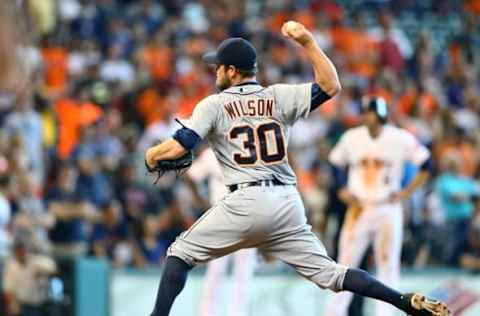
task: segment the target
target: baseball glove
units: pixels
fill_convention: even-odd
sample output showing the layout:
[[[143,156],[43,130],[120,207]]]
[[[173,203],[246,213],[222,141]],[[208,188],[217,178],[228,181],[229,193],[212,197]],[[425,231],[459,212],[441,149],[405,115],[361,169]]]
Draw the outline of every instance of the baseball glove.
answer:
[[[192,151],[188,151],[185,155],[176,159],[168,160],[161,160],[157,161],[155,167],[150,167],[145,160],[145,165],[149,173],[155,174],[158,176],[154,182],[155,185],[161,177],[166,173],[170,171],[173,171],[179,176],[185,172],[192,164],[194,157]]]

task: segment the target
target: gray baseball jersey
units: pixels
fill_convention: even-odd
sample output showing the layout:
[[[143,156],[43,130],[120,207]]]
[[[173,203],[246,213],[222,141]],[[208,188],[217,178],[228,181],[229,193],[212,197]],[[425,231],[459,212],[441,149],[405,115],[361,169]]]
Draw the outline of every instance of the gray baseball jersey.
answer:
[[[208,97],[197,105],[190,120],[185,125],[203,138],[207,138],[223,170],[224,178],[227,185],[276,179],[284,184],[275,186],[253,186],[240,189],[228,194],[209,210],[186,231],[180,235],[168,250],[168,255],[178,257],[192,265],[223,256],[243,248],[257,247],[260,251],[271,255],[293,266],[297,272],[321,287],[337,291],[342,289],[343,281],[347,269],[329,258],[323,245],[316,237],[307,223],[304,206],[295,185],[296,179],[287,159],[287,148],[290,126],[300,118],[308,116],[312,99],[312,84],[289,85],[283,84],[263,87],[254,82],[232,87],[220,93]]]
[[[235,86],[206,98],[197,105],[190,120],[186,125],[203,138],[207,138],[222,168],[226,185],[269,179],[276,179],[286,184],[296,184],[295,174],[288,163],[287,152],[287,146],[291,125],[301,117],[307,117],[310,109],[311,92],[312,84],[301,84],[297,85],[277,84],[265,88],[255,83],[248,83],[243,85]]]

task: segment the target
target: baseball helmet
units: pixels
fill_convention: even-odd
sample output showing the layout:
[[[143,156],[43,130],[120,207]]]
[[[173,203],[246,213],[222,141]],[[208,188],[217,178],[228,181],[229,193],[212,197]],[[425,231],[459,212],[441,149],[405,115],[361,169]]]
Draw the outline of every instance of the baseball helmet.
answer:
[[[386,102],[384,98],[380,97],[364,97],[362,100],[362,112],[374,112],[380,121],[382,123],[386,123],[388,116],[388,107]]]

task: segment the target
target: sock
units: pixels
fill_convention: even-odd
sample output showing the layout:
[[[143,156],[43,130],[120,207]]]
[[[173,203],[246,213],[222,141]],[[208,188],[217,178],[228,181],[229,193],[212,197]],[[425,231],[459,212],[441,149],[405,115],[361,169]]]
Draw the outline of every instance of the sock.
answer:
[[[385,285],[363,270],[355,269],[348,269],[343,283],[343,289],[360,295],[380,300],[393,305],[403,311],[409,312],[410,306],[409,302],[405,300],[403,295],[397,291]]]
[[[188,264],[178,257],[170,256],[166,260],[165,266],[158,291],[154,309],[151,316],[168,316],[169,313],[175,299],[185,286],[188,272],[191,268]]]

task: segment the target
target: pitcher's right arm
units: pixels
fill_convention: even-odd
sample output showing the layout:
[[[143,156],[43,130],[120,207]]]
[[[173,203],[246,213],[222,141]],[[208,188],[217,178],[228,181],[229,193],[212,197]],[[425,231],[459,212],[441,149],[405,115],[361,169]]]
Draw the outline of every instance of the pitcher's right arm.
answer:
[[[318,45],[315,40],[311,32],[304,27],[301,23],[290,21],[284,24],[282,28],[282,34],[302,46],[311,62],[314,70],[315,81],[323,92],[331,98],[340,92],[341,86],[335,66]]]

